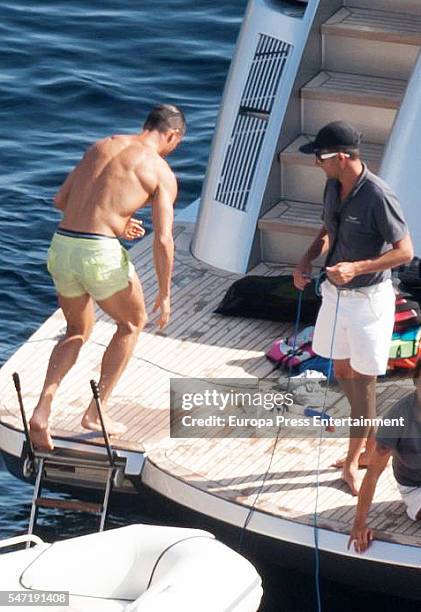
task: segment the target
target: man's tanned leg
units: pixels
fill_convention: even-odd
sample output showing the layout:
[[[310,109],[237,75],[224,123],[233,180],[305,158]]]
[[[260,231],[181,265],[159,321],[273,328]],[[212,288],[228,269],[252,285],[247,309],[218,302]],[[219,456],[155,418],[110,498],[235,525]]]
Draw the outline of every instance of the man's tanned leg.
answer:
[[[367,376],[353,370],[348,360],[335,360],[335,371],[338,381],[345,393],[350,403],[351,409],[351,418],[358,419],[361,417],[372,419],[376,416],[376,376]],[[365,447],[366,447],[366,458],[369,462],[369,454],[372,446],[367,442],[368,437],[371,432],[371,428],[364,426],[351,428],[347,455],[344,460],[337,461],[336,467],[342,467],[342,478],[349,486],[353,495],[358,495],[359,484],[357,476],[361,458]]]
[[[94,313],[93,302],[88,293],[76,298],[66,298],[59,295],[58,299],[67,323],[66,335],[57,343],[51,355],[43,388],[37,405],[30,421],[30,435],[35,448],[53,449],[53,445],[49,430],[49,419],[53,399],[62,380],[77,360],[81,347],[88,338],[92,330],[94,322]]]
[[[359,405],[360,400],[358,397],[358,388],[355,390],[355,384],[358,379],[358,373],[353,370],[350,365],[350,359],[344,360],[335,360],[335,371],[338,382],[348,401],[351,407]],[[359,458],[359,468],[366,468],[368,465],[373,445],[371,440],[375,440],[373,436],[369,436],[366,445],[366,449],[361,454]],[[332,467],[343,468],[346,461],[347,455],[335,461],[332,465]]]
[[[104,408],[109,397],[125,368],[134,350],[140,333],[147,322],[147,318],[142,289],[138,277],[134,275],[126,289],[118,292],[109,298],[98,303],[105,313],[114,319],[117,325],[117,329],[103,356],[101,367],[101,374],[99,384],[99,389],[101,401]],[[95,403],[93,400],[82,418],[82,427],[96,431],[101,431],[101,426]],[[123,434],[127,428],[122,424],[113,421],[107,417],[103,417],[109,434]]]

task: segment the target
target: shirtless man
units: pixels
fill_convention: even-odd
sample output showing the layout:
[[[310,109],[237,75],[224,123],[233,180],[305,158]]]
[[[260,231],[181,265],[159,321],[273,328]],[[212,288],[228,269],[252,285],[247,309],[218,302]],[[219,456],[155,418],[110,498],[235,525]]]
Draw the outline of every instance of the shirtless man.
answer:
[[[64,215],[53,238],[48,254],[47,264],[58,294],[58,301],[67,322],[67,332],[52,351],[43,388],[30,422],[30,435],[35,448],[54,449],[49,429],[49,418],[53,399],[61,381],[76,361],[81,348],[90,336],[94,323],[94,301],[116,322],[117,329],[102,358],[99,390],[103,407],[131,357],[140,333],[147,321],[144,299],[141,285],[127,252],[121,245],[118,238],[134,239],[145,234],[140,221],[131,218],[136,210],[151,202],[154,233],[153,254],[158,283],[158,293],[153,311],[161,311],[157,326],[162,329],[170,319],[170,295],[174,248],[172,232],[174,203],[177,195],[176,178],[164,158],[176,148],[184,135],[186,126],[183,113],[174,106],[161,104],[152,110],[145,121],[142,132],[137,135],[116,135],[97,142],[86,153],[81,161],[69,175],[53,200]],[[94,400],[83,415],[82,426],[95,431],[102,431]],[[109,435],[123,434],[127,427],[104,416]]]

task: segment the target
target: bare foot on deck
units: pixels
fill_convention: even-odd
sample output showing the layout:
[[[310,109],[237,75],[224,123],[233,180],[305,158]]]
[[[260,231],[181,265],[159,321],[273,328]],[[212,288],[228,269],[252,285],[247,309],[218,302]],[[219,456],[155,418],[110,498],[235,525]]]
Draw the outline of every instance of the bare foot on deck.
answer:
[[[358,465],[359,469],[366,469],[368,466],[370,459],[370,458],[367,453],[366,454],[365,452],[360,455],[359,459],[359,463]],[[346,462],[346,456],[345,456],[340,459],[336,460],[335,462],[331,464],[331,467],[334,467],[339,469],[344,468],[344,466]]]
[[[347,484],[350,489],[353,496],[357,496],[359,492],[359,486],[360,486],[358,478],[358,468],[351,465],[344,465],[341,476],[342,480]]]
[[[119,422],[113,421],[107,416],[103,416],[104,424],[107,432],[110,436],[115,435],[122,435],[127,431],[127,427],[123,424]],[[82,419],[81,424],[84,428],[94,431],[102,433],[102,429],[101,424],[99,417],[93,417],[86,413],[85,413]]]
[[[54,445],[52,440],[48,426],[44,426],[37,423],[31,420],[30,423],[30,438],[33,445],[36,450],[52,451],[54,449]]]

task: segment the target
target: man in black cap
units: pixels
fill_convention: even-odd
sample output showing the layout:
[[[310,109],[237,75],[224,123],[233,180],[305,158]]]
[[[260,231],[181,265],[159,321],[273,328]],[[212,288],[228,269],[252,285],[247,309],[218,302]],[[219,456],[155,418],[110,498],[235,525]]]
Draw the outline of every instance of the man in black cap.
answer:
[[[326,253],[325,271],[327,279],[321,284],[322,305],[318,314],[312,347],[318,355],[333,359],[335,374],[351,406],[351,418],[373,418],[376,413],[375,378],[386,371],[394,320],[395,296],[391,280],[391,269],[412,260],[413,247],[400,205],[395,195],[387,184],[368,170],[360,158],[360,144],[361,136],[353,126],[343,121],[336,121],[321,129],[314,140],[301,147],[302,153],[315,155],[317,165],[325,172],[327,179],[324,195],[323,227],[293,272],[296,287],[301,290],[310,282],[312,260]],[[353,495],[358,494],[358,467],[367,467],[374,445],[371,427],[362,426],[351,428],[347,457],[337,461],[334,466],[342,468],[342,477],[349,486]]]

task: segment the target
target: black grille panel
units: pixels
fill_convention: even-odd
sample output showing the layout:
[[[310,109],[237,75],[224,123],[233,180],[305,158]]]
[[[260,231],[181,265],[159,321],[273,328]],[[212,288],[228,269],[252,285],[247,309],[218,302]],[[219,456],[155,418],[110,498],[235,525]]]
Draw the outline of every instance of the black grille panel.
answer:
[[[292,47],[288,44],[275,38],[260,34],[256,50],[242,96],[239,111],[232,132],[222,167],[221,174],[216,193],[216,200],[224,204],[242,211],[246,211],[248,198],[257,166],[260,153],[267,126],[279,85]]]

